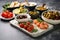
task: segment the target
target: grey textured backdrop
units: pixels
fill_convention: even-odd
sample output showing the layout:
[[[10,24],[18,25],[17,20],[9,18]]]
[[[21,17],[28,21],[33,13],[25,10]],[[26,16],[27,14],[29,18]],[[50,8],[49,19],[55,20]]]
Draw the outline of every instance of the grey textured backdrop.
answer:
[[[54,25],[54,29],[50,31],[43,35],[36,38],[33,38],[21,31],[17,29],[10,25],[8,21],[7,22],[5,21],[0,20],[0,40],[60,40],[60,25]],[[45,3],[50,7],[57,10],[60,10],[60,0],[28,0],[31,1],[39,3],[37,4]],[[15,1],[13,0],[0,0],[0,13],[2,10],[2,5],[3,5],[8,2]],[[25,1],[23,0],[17,0],[20,2]]]

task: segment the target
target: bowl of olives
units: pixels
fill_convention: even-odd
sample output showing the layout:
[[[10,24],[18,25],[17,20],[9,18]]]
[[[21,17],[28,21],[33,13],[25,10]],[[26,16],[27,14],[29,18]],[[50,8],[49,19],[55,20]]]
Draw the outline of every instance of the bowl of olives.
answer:
[[[49,23],[54,24],[59,24],[60,22],[60,11],[53,10],[50,10],[43,12],[41,16],[43,20]]]

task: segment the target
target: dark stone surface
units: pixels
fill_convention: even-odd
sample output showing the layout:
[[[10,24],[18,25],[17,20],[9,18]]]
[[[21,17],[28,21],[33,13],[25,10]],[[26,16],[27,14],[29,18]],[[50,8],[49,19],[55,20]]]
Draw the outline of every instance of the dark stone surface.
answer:
[[[0,40],[60,40],[60,25],[54,25],[54,29],[48,32],[43,35],[36,38],[31,37],[27,34],[23,32],[22,31],[17,29],[10,25],[9,21],[4,21],[0,20]],[[37,4],[45,3],[49,6],[51,6],[49,7],[57,10],[60,10],[60,0],[30,0],[28,1],[33,1],[39,3]],[[13,0],[0,0],[0,12],[1,12],[3,8],[2,9],[2,5],[3,5],[8,2],[15,1]],[[25,1],[23,0],[17,0],[21,2],[21,1]]]

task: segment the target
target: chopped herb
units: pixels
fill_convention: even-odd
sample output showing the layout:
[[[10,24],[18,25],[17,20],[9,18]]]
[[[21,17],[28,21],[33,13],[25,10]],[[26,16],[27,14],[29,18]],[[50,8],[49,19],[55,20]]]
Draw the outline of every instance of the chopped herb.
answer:
[[[40,22],[41,22],[44,21],[39,18],[36,19]]]
[[[26,24],[26,22],[23,23]]]
[[[31,23],[34,21],[30,20],[28,21]]]
[[[21,22],[18,22],[19,25]]]
[[[38,30],[37,29],[33,29],[32,33],[33,32],[37,32]]]
[[[26,24],[26,22],[18,22],[18,24],[22,23]]]

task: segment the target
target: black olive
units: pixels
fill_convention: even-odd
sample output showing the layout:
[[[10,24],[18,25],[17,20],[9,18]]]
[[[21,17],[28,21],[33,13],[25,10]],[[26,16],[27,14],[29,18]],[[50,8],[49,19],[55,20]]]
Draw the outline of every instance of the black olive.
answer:
[[[24,18],[27,18],[27,16],[25,15],[21,16]]]

